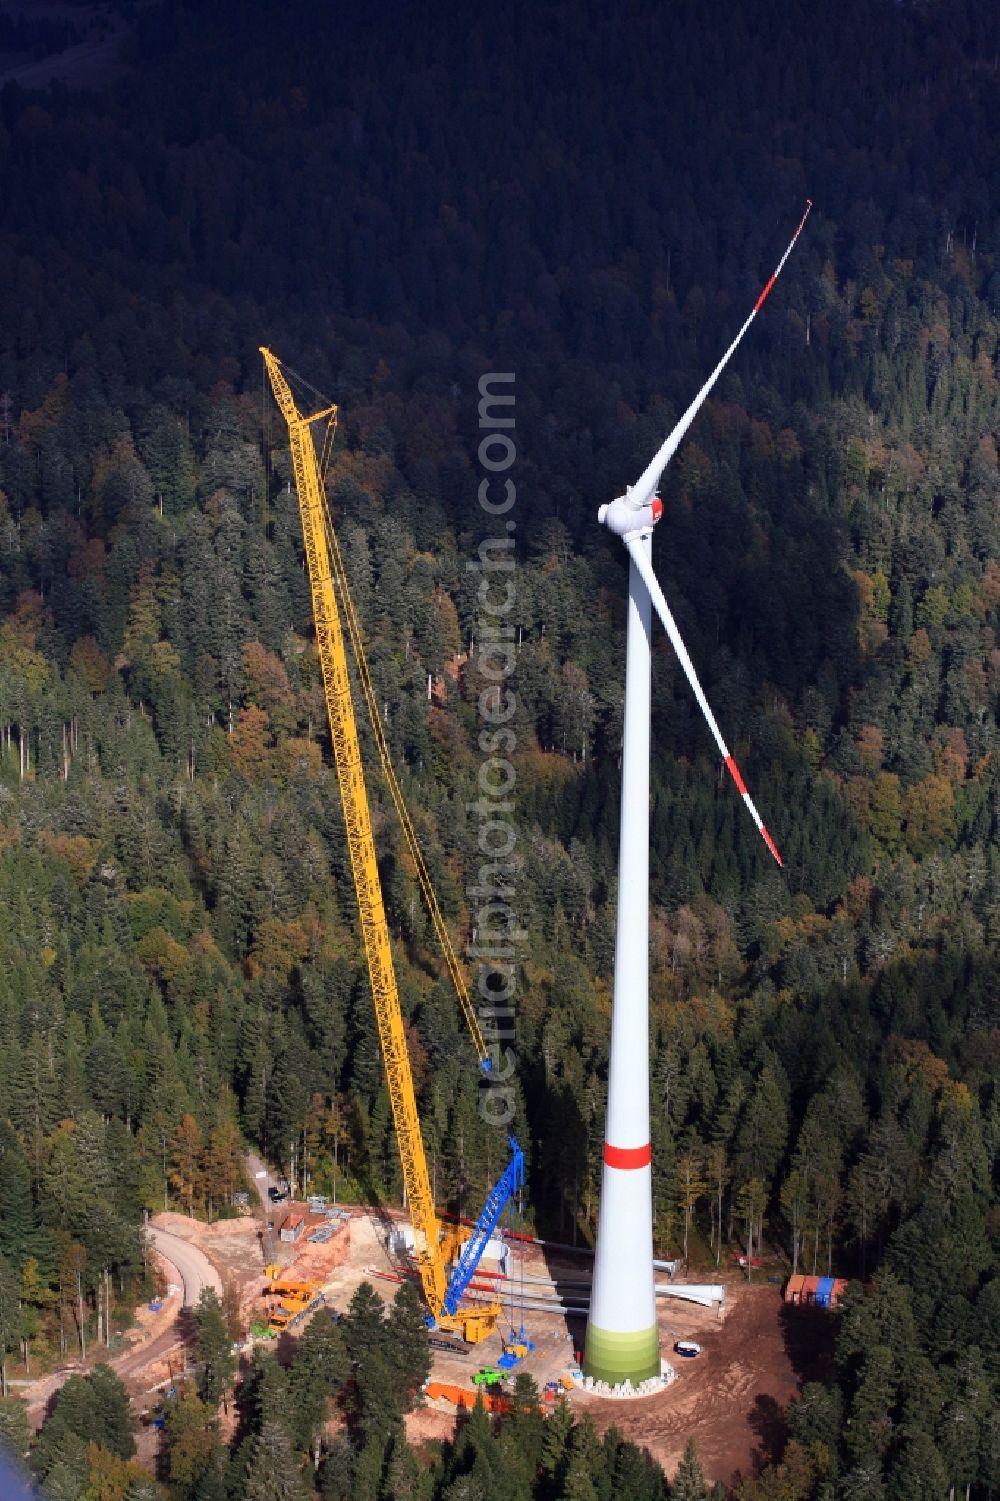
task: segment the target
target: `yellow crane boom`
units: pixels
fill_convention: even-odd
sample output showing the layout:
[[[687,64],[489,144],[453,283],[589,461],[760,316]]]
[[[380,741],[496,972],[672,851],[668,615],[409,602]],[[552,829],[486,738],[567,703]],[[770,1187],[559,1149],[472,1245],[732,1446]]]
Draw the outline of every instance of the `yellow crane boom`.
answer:
[[[477,1342],[495,1330],[502,1310],[494,1303],[450,1314],[444,1309],[448,1281],[420,1126],[379,874],[345,648],[327,534],[328,518],[324,489],[310,425],[326,417],[329,425],[336,419],[336,405],[302,416],[281,366],[269,349],[260,347],[274,394],[287,426],[309,578],[318,651],[363,940],[404,1183],[414,1231],[416,1259],[426,1301],[438,1328],[460,1330],[467,1339]],[[353,637],[358,629],[348,594],[344,601]],[[376,735],[383,761],[387,752],[379,723]],[[466,991],[463,1009],[479,1028]],[[407,842],[415,838],[407,815]],[[335,563],[343,576],[339,552]]]

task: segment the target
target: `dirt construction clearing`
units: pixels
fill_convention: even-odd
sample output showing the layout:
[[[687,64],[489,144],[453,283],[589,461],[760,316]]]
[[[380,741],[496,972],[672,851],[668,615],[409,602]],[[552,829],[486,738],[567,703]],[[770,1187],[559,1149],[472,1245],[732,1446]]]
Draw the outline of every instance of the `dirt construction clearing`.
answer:
[[[575,1389],[569,1396],[575,1412],[588,1411],[601,1431],[613,1423],[673,1473],[688,1438],[694,1436],[708,1478],[728,1483],[736,1473],[750,1473],[756,1460],[773,1452],[783,1431],[782,1409],[798,1390],[803,1369],[809,1376],[822,1373],[816,1362],[834,1327],[828,1315],[816,1320],[810,1310],[785,1309],[775,1286],[747,1284],[740,1273],[723,1274],[727,1297],[722,1312],[673,1299],[659,1299],[661,1351],[675,1371],[675,1380],[660,1394],[630,1401],[603,1399]],[[386,1252],[387,1221],[356,1209],[349,1220],[349,1243],[335,1265],[310,1267],[311,1258],[326,1247],[274,1244],[287,1276],[301,1275],[322,1284],[327,1306],[344,1309],[359,1282],[367,1278],[388,1303],[398,1289],[401,1270]],[[176,1215],[161,1215],[155,1222],[199,1247],[225,1278],[240,1282],[247,1305],[263,1286],[263,1260],[258,1220],[227,1221],[210,1228]],[[568,1317],[555,1310],[525,1310],[524,1321],[536,1348],[522,1366],[541,1387],[569,1372],[585,1335],[582,1317]],[[567,1302],[587,1299],[580,1280],[589,1277],[589,1265],[578,1260],[554,1266],[533,1246],[526,1254],[525,1275],[536,1280],[528,1297],[554,1295],[557,1286]],[[502,1349],[499,1334],[478,1347],[433,1348],[433,1379],[471,1388],[473,1375],[481,1366],[494,1364]],[[449,1435],[456,1428],[455,1410],[438,1401],[411,1415],[406,1426],[412,1441]],[[521,1309],[509,1306],[510,1282],[500,1297],[506,1306],[501,1331],[520,1326]],[[694,1339],[703,1352],[691,1361],[675,1355],[672,1347],[678,1339]]]
[[[660,1350],[676,1374],[668,1388],[650,1397],[627,1400],[604,1399],[577,1389],[568,1396],[575,1413],[588,1412],[601,1432],[611,1424],[656,1458],[672,1475],[689,1437],[694,1437],[708,1480],[730,1483],[736,1475],[751,1473],[758,1461],[779,1452],[784,1432],[783,1410],[804,1379],[820,1378],[835,1324],[827,1314],[818,1319],[813,1310],[785,1309],[776,1286],[748,1285],[740,1275],[725,1275],[726,1301],[721,1311],[671,1299],[659,1299]],[[524,1316],[537,1349],[523,1365],[541,1387],[570,1369],[572,1353],[584,1343],[584,1319],[537,1311]],[[495,1361],[497,1351],[490,1345],[452,1355],[435,1354],[434,1378],[468,1386],[478,1366]],[[455,1430],[455,1413],[441,1401],[411,1415],[406,1426],[411,1442],[446,1436]],[[690,1339],[701,1345],[701,1355],[688,1360],[674,1353],[675,1341]],[[535,1276],[546,1267],[535,1252],[530,1255],[527,1271]],[[555,1274],[558,1284],[569,1274],[561,1270]]]
[[[729,1483],[737,1473],[751,1473],[756,1459],[771,1457],[783,1431],[782,1410],[799,1389],[799,1379],[786,1343],[784,1309],[777,1289],[740,1283],[728,1285],[725,1313],[720,1323],[714,1313],[673,1303],[661,1308],[661,1349],[675,1370],[676,1379],[661,1395],[629,1402],[603,1400],[582,1394],[574,1398],[574,1406],[591,1414],[601,1431],[614,1422],[625,1436],[649,1451],[672,1475],[689,1437],[694,1437],[708,1480]],[[672,1352],[676,1339],[694,1339],[703,1350],[696,1359],[685,1359]]]
[[[784,1432],[783,1410],[803,1379],[822,1379],[837,1315],[785,1307],[775,1286],[747,1284],[738,1273],[722,1274],[727,1296],[721,1311],[666,1297],[659,1300],[660,1349],[676,1376],[659,1394],[630,1400],[605,1399],[575,1387],[567,1397],[576,1414],[589,1413],[600,1431],[613,1424],[673,1474],[688,1438],[694,1437],[708,1479],[727,1484],[779,1450]],[[391,1260],[386,1248],[387,1232],[397,1218],[354,1209],[327,1241],[311,1242],[312,1225],[306,1224],[293,1245],[279,1239],[284,1215],[305,1205],[272,1210],[270,1231],[263,1214],[206,1225],[172,1212],[155,1216],[150,1224],[160,1253],[166,1258],[162,1282],[183,1282],[191,1303],[200,1285],[237,1288],[247,1324],[260,1315],[265,1260],[279,1264],[283,1278],[308,1281],[321,1288],[327,1308],[344,1310],[360,1282],[367,1279],[388,1304],[408,1272]],[[479,1367],[494,1365],[502,1352],[502,1336],[523,1326],[536,1348],[517,1368],[530,1374],[541,1390],[569,1375],[582,1345],[591,1266],[584,1257],[549,1260],[536,1245],[526,1252],[523,1313],[518,1296],[520,1269],[506,1283],[483,1268],[473,1286],[495,1289],[505,1309],[498,1332],[476,1347],[438,1336],[432,1340],[433,1380],[471,1390]],[[140,1408],[153,1400],[153,1388],[178,1377],[194,1330],[191,1313],[182,1309],[179,1289],[157,1314],[141,1308],[129,1348],[111,1357]],[[439,1398],[409,1416],[406,1429],[412,1442],[453,1435],[458,1421],[454,1407]],[[45,1403],[65,1374],[38,1381],[27,1393],[34,1421],[40,1423]],[[702,1352],[692,1360],[673,1353],[675,1342],[696,1340]],[[289,1358],[299,1330],[282,1335],[275,1348],[280,1360]],[[141,1429],[143,1442],[153,1454],[155,1436]],[[560,1298],[578,1311],[568,1315],[557,1306]]]

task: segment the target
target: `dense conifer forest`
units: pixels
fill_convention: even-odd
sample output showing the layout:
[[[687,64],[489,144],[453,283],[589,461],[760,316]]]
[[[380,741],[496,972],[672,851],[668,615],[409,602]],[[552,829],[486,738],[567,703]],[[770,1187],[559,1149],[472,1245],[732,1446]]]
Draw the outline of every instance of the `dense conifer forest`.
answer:
[[[594,513],[636,477],[745,317],[810,195],[815,211],[774,295],[667,474],[656,566],[709,696],[787,861],[777,872],[740,809],[665,641],[654,650],[652,825],[653,1160],[657,1248],[708,1268],[760,1239],[798,1268],[856,1278],[839,1320],[833,1379],[791,1405],[785,1454],[740,1485],[740,1501],[984,1501],[1000,1489],[1000,950],[1000,145],[1000,32],[987,0],[848,0],[835,7],[513,1],[499,11],[170,0],[137,12],[125,77],[106,92],[0,90],[0,1377],[104,1339],[146,1288],[142,1211],[230,1212],[247,1144],[343,1200],[400,1202],[401,1183],[330,753],[284,426],[261,382],[261,342],[341,404],[329,493],[392,750],[451,929],[464,947],[477,875],[477,548],[500,528],[477,504],[478,382],[485,371],[515,373],[517,907],[524,933],[514,1049],[531,1226],[564,1241],[593,1238],[600,1174],[614,925],[624,642],[624,566]],[[223,1445],[213,1416],[232,1376],[209,1358],[217,1309],[200,1312],[204,1380],[176,1407],[156,1480],[135,1464],[123,1389],[103,1366],[66,1384],[28,1460],[59,1501],[249,1501],[266,1497],[558,1501],[708,1497],[694,1450],[671,1483],[633,1447],[560,1411],[543,1425],[523,1383],[517,1412],[495,1432],[479,1410],[450,1447],[418,1459],[402,1440],[401,1417],[424,1373],[419,1316],[403,1294],[385,1321],[362,1288],[343,1326],[317,1320],[288,1371],[265,1359],[240,1388],[237,1438]],[[479,1109],[475,1065],[375,762],[370,789],[425,1137],[441,1205],[474,1214],[506,1151]],[[21,1403],[0,1399],[0,1426],[16,1451],[29,1449]],[[317,1437],[334,1400],[347,1424],[333,1449]]]

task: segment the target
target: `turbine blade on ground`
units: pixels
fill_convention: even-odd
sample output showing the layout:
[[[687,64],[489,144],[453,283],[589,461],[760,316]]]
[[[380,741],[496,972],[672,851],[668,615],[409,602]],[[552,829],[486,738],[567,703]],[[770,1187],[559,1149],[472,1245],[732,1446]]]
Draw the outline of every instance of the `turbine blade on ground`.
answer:
[[[660,618],[717,745],[721,756],[761,836],[778,865],[782,867],[783,861],[748,792],[739,769],[726,744],[698,679],[696,672],[657,579],[647,552],[637,535],[624,539],[627,550],[648,589],[655,609]]]

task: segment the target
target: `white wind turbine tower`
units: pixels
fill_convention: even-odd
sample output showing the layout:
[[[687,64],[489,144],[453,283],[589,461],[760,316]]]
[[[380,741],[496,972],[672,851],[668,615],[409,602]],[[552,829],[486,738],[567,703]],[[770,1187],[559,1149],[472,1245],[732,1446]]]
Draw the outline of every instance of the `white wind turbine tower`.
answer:
[[[660,1373],[653,1267],[648,1042],[648,893],[651,612],[654,604],[727,768],[771,854],[780,866],[781,857],[748,793],[739,770],[722,737],[652,567],[650,538],[664,506],[656,493],[660,477],[771,290],[803,228],[812,205],[810,200],[792,239],[733,342],[638,481],[623,496],[600,508],[597,519],[623,540],[630,557],[617,921],[607,1113],[600,1211],[584,1365],[585,1374],[614,1386],[639,1383]]]

